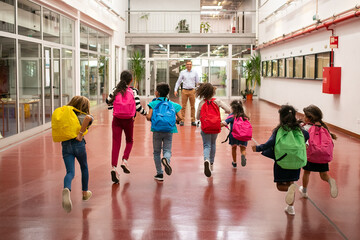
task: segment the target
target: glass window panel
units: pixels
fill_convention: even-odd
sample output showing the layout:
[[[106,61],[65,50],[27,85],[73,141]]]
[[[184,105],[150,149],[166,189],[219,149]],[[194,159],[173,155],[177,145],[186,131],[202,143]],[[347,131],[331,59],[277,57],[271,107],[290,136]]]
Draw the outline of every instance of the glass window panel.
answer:
[[[218,60],[214,61],[210,61],[210,70],[209,79],[210,83],[214,85],[217,89],[216,90],[216,96],[226,96],[226,89],[227,75],[226,68],[227,64],[226,61],[223,61]]]
[[[305,57],[305,78],[310,79],[314,79],[315,77],[315,55],[308,55],[306,56]]]
[[[72,20],[65,17],[61,16],[61,43],[70,46],[74,46],[74,35],[75,21]]]
[[[272,73],[272,69],[271,64],[272,62],[271,61],[267,61],[267,74],[265,74],[269,77],[273,76],[271,75]]]
[[[55,42],[56,43],[60,43],[60,14],[54,12],[46,8],[43,8],[43,39],[47,41]]]
[[[100,91],[99,99],[99,103],[104,103],[109,93],[108,91],[109,87],[109,57],[105,56],[100,56],[99,59],[99,82],[100,86],[99,93]]]
[[[228,45],[210,45],[210,56],[213,57],[228,57]]]
[[[150,58],[167,58],[168,48],[167,49],[167,44],[158,44],[156,45],[150,45],[149,48],[149,54]]]
[[[288,78],[293,78],[294,76],[294,68],[293,70],[294,59],[292,58],[286,58],[286,72],[285,76]]]
[[[131,45],[127,46],[127,54],[128,58],[132,58],[132,57],[134,53],[139,51],[140,52],[142,57],[145,57],[145,45]]]
[[[250,56],[251,52],[251,45],[233,45],[232,48],[232,57],[235,58],[245,58]]]
[[[266,76],[266,71],[267,63],[268,62],[264,61],[262,63],[262,76]]]
[[[73,68],[74,64],[73,50],[67,49],[62,49],[62,96],[63,104],[67,104],[73,96],[74,89],[75,84],[74,77],[74,71],[75,69]]]
[[[0,0],[0,23],[1,21],[0,27],[0,31],[3,31],[13,33],[15,32],[15,1],[13,0]]]
[[[167,82],[167,78],[168,62],[167,60],[156,60],[150,62],[150,95],[154,95],[155,89],[156,89],[156,85],[161,82]]]
[[[88,31],[89,31],[88,27],[82,24],[80,26],[80,48],[84,49],[88,49]]]
[[[17,118],[16,91],[16,45],[15,39],[0,37],[0,45],[2,46],[0,49],[0,107],[0,116],[1,126],[0,130],[1,136],[5,138],[13,135],[17,133]]]
[[[295,76],[293,77],[298,78],[303,78],[303,56],[298,56],[300,57],[295,57]]]
[[[40,20],[41,10],[40,5],[38,5],[34,3],[27,0],[18,0],[18,33],[25,36],[32,37],[40,39],[41,37],[41,18]]]
[[[100,52],[105,54],[109,54],[109,36],[105,34],[99,32],[98,37],[98,43],[100,50]]]
[[[90,96],[89,101],[90,99],[91,106],[96,105],[98,102],[98,55],[94,54],[89,54],[89,84]]]
[[[279,77],[285,77],[285,63],[284,59],[279,59],[278,62],[279,71],[278,74]]]
[[[89,98],[89,64],[88,53],[84,52],[80,52],[80,72],[81,80],[80,78],[81,84],[80,82],[81,90],[81,96],[85,96],[85,97]]]
[[[271,61],[272,63],[272,76],[274,77],[278,77],[278,64],[277,60],[273,60]]]
[[[232,63],[232,76],[231,95],[234,96],[241,96],[241,91],[246,89],[246,80],[244,77],[244,70],[243,66],[245,62],[246,61],[240,60],[233,60]],[[263,62],[263,64],[266,64],[266,62]]]
[[[316,74],[316,78],[321,79],[323,78],[323,67],[330,67],[330,52],[325,52],[327,53],[320,53],[316,55],[316,67],[317,65]]]
[[[208,45],[170,45],[170,58],[193,58],[204,57],[208,57]]]
[[[97,51],[97,38],[98,32],[95,30],[91,28],[89,28],[89,50],[96,51]]]
[[[41,46],[40,44],[23,41],[19,40],[19,100],[20,132],[24,131],[40,125],[42,117],[42,112],[41,110],[43,105],[41,100],[42,98],[42,85],[41,70],[42,66],[41,61]]]

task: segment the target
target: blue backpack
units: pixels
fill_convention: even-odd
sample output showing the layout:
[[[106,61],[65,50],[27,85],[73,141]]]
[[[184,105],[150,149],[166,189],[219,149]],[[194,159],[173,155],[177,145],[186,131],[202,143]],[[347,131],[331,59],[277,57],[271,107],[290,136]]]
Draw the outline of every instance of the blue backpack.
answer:
[[[175,126],[176,120],[176,114],[175,109],[172,104],[167,98],[164,102],[164,100],[157,98],[152,101],[155,101],[157,100],[162,101],[157,104],[153,110],[153,113],[151,119],[152,126],[152,130],[156,132],[171,132]]]

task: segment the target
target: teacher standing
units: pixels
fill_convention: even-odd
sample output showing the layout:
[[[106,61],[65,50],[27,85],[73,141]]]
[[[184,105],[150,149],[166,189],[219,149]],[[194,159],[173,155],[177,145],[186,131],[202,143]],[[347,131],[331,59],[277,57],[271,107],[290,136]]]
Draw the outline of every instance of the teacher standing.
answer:
[[[193,70],[192,69],[192,63],[189,59],[186,62],[186,69],[180,72],[179,78],[178,79],[175,85],[174,92],[175,97],[177,97],[177,91],[181,83],[183,83],[183,87],[181,96],[182,100],[182,106],[181,113],[182,119],[180,119],[180,126],[184,126],[186,108],[188,99],[189,99],[190,103],[191,111],[191,124],[192,126],[196,126],[195,119],[195,89],[197,85],[199,82],[199,77],[197,73]]]

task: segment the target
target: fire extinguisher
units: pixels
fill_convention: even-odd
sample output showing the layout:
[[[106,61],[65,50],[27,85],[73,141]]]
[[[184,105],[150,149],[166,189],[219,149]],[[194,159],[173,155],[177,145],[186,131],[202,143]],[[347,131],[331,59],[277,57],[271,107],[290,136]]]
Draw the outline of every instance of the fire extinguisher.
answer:
[[[236,27],[234,27],[236,26],[232,27],[232,33],[236,33]]]

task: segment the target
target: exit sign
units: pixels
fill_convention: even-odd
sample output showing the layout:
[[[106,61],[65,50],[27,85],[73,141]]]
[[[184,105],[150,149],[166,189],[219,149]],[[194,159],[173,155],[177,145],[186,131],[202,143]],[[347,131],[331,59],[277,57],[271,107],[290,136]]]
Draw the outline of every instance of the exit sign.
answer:
[[[332,48],[338,48],[338,36],[330,36],[330,48],[334,49]]]

